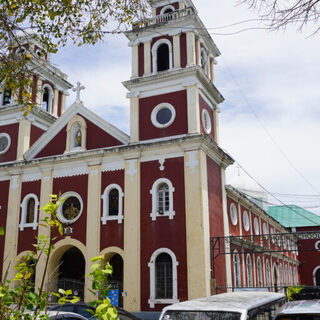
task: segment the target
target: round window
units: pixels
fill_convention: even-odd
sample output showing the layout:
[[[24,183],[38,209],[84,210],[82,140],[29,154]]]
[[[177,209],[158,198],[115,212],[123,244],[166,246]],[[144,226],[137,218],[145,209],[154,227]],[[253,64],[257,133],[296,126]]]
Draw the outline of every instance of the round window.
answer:
[[[3,154],[8,151],[9,147],[10,147],[11,141],[10,136],[6,133],[0,133],[0,154]]]
[[[259,233],[259,222],[256,216],[254,219],[254,231],[256,235],[259,235],[260,231]]]
[[[82,212],[83,208],[83,203],[81,198],[80,195],[74,192],[67,192],[61,196],[61,199],[64,199],[63,203],[59,206],[58,216],[61,222],[68,223],[72,223],[76,221],[80,216]]]
[[[203,109],[202,114],[202,122],[203,128],[205,132],[205,133],[210,134],[211,130],[211,121],[209,113],[206,109]]]
[[[166,103],[162,103],[162,104],[157,105],[153,110],[151,114],[151,120],[154,126],[158,128],[165,128],[169,126],[173,123],[174,120],[176,115],[175,108],[170,104]]]
[[[243,214],[243,222],[245,231],[249,231],[250,225],[248,212],[246,211],[244,211]]]
[[[230,217],[232,225],[237,225],[238,219],[237,209],[235,204],[233,202],[230,206]]]

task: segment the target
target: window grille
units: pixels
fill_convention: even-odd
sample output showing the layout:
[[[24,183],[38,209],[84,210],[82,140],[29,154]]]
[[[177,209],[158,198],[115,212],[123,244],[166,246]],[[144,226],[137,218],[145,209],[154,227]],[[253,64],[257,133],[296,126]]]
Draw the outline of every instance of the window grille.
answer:
[[[172,275],[172,262],[171,258],[168,254],[164,253],[162,253],[157,257],[156,262],[156,297],[158,299],[171,299],[173,296],[173,286]]]
[[[169,211],[169,202],[170,204],[169,197],[169,188],[167,184],[163,183],[159,185],[158,192],[158,212],[159,214],[163,214],[168,211]]]

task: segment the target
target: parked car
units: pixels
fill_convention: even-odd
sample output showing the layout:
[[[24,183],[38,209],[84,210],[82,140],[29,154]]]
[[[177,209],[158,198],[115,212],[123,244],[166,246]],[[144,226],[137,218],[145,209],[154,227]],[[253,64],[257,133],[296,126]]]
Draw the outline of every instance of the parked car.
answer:
[[[304,300],[292,301],[285,304],[279,311],[274,319],[275,320],[320,320],[320,299],[315,299],[313,300]]]
[[[91,320],[95,320],[95,318],[88,310],[96,311],[95,310],[95,308],[84,303],[77,303],[73,304],[69,303],[67,303],[62,306],[61,311],[68,311],[76,313],[80,315],[81,315],[87,319]],[[118,316],[120,320],[141,320],[134,315],[120,308],[116,307],[116,308],[118,312]],[[56,305],[48,308],[48,310],[59,310],[60,306],[61,305]]]
[[[48,314],[47,314],[50,320],[55,320],[53,319],[60,320],[86,320],[88,319],[79,314],[71,312],[64,312],[62,311],[58,313],[58,315],[57,316],[57,311],[49,311]]]
[[[171,305],[164,308],[160,317],[160,320],[183,320],[187,319],[200,320],[256,320],[267,320],[272,319],[278,309],[285,301],[285,295],[280,293],[260,292],[230,292],[216,295],[182,302]]]

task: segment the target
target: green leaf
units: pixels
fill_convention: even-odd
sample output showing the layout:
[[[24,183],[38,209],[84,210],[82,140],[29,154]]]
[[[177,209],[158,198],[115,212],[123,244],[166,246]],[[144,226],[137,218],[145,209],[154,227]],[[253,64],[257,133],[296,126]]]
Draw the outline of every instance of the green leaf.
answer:
[[[4,235],[4,230],[3,226],[0,226],[0,236]]]
[[[65,291],[65,295],[71,295],[72,294],[72,290],[69,289]]]

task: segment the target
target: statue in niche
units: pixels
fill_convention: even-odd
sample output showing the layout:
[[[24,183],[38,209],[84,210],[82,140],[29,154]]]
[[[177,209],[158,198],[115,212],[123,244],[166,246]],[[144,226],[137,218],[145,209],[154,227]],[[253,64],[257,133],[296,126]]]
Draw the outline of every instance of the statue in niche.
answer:
[[[75,147],[81,147],[82,135],[81,130],[79,127],[76,132],[75,139]]]

